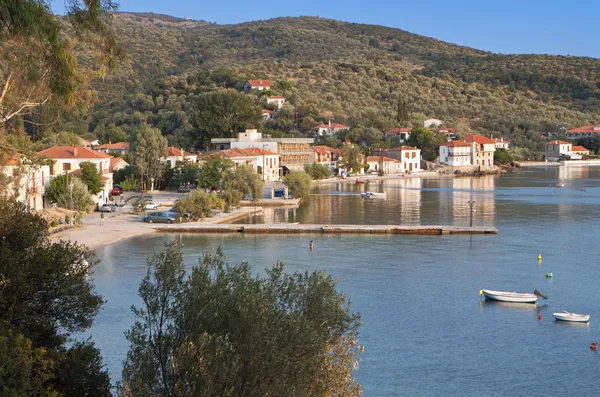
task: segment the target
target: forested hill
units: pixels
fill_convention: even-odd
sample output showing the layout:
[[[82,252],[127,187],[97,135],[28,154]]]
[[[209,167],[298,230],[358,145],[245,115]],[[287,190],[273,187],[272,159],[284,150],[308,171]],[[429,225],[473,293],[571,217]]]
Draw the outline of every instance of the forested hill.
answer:
[[[231,25],[223,25],[153,14],[120,13],[115,15],[114,27],[129,57],[121,69],[96,85],[100,101],[91,115],[89,129],[106,128],[106,120],[126,130],[128,125],[145,121],[157,126],[174,141],[185,140],[193,97],[207,91],[228,88],[240,89],[245,79],[267,79],[290,82],[291,86],[280,86],[277,92],[286,96],[293,112],[299,112],[300,129],[305,131],[317,122],[330,119],[353,125],[383,129],[405,124],[411,125],[427,118],[439,118],[454,127],[501,135],[534,134],[600,121],[600,59],[580,57],[537,55],[500,55],[461,46],[387,27],[349,23],[315,17],[282,18]],[[409,109],[409,120],[401,122],[397,116],[399,101],[406,101]],[[279,123],[272,122],[269,128],[289,132],[292,126],[281,118]]]

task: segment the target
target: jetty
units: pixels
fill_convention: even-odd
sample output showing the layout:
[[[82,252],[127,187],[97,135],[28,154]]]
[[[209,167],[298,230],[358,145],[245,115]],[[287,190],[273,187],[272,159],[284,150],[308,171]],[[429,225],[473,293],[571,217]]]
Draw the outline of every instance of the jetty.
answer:
[[[386,225],[333,225],[311,224],[197,224],[187,223],[189,224],[174,224],[154,227],[155,231],[173,233],[189,233],[208,234],[231,233],[256,234],[385,234],[414,235],[475,235],[498,234],[497,228],[490,226],[444,226],[436,225],[414,226]]]

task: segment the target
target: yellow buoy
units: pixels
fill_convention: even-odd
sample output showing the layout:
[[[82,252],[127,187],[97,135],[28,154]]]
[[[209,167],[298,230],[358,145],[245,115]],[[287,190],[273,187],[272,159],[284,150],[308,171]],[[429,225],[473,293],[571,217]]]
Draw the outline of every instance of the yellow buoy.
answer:
[[[542,255],[540,254],[538,254],[538,261],[541,261],[542,259]]]
[[[480,290],[479,293],[479,295],[483,295],[483,290]]]

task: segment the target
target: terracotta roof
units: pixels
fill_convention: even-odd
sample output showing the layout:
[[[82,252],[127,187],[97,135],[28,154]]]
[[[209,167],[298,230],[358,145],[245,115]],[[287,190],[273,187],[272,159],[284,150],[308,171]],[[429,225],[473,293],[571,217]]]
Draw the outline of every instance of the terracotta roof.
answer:
[[[407,145],[403,145],[398,147],[392,148],[385,148],[375,149],[374,152],[390,152],[394,151],[413,150],[421,150],[421,149],[414,147],[412,147]]]
[[[195,153],[191,153],[178,148],[172,147],[168,147],[167,150],[167,157],[179,157],[186,156],[184,157],[192,156],[196,156],[196,154]]]
[[[465,138],[464,137],[464,142],[468,143],[487,144],[495,144],[495,140],[478,135],[472,135]]]
[[[270,100],[270,99],[274,100],[281,99],[285,99],[285,97],[281,96],[270,96],[266,99]]]
[[[124,159],[117,157],[115,157],[110,159],[110,168],[112,169],[117,165],[122,162],[126,166],[130,165]]]
[[[265,114],[274,114],[274,111],[265,109],[262,109],[262,113]]]
[[[567,144],[571,145],[573,143],[569,142],[568,142],[560,140],[556,140],[546,143],[549,144],[560,144],[558,145],[563,144]]]
[[[369,162],[377,162],[381,161],[390,162],[401,162],[397,160],[389,157],[383,156],[367,156],[366,161]]]
[[[313,130],[318,129],[340,129],[340,130],[344,129],[348,129],[351,128],[347,126],[339,123],[331,123],[331,125],[328,124],[324,124],[318,125],[312,128]]]
[[[102,149],[117,149],[128,150],[130,145],[128,142],[116,142],[118,143],[110,144],[106,144],[95,147],[95,150]]]
[[[267,155],[276,155],[278,154],[273,152],[259,148],[233,148],[226,150],[222,150],[216,153],[218,156],[230,158],[233,157],[253,157]]]
[[[448,142],[440,144],[440,146],[455,147],[469,147],[472,145],[461,140],[456,140],[454,141]]]
[[[55,146],[44,150],[37,153],[40,155],[44,155],[49,157],[53,159],[94,159],[111,158],[112,156],[106,154],[101,152],[96,151],[86,147],[76,146]]]
[[[586,148],[582,146],[573,146],[572,149],[573,152],[589,152],[589,149]]]
[[[332,148],[328,146],[322,145],[315,145],[311,147],[314,151],[320,154],[325,154],[327,153],[340,154],[342,150],[338,149]]]
[[[402,133],[411,132],[411,129],[409,128],[392,128],[394,129],[386,130],[385,133],[387,134],[398,133]]]
[[[252,86],[256,86],[269,87],[273,85],[271,81],[269,80],[248,80],[247,82],[251,84]]]
[[[583,126],[568,130],[568,133],[600,133],[600,123],[596,125]],[[593,129],[596,128],[596,130]]]

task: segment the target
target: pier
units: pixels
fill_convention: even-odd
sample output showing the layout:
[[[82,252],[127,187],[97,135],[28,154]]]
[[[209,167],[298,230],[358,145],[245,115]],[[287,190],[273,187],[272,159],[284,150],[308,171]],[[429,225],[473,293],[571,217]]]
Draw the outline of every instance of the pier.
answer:
[[[333,225],[311,224],[216,224],[209,225],[190,224],[172,224],[174,225],[155,226],[155,230],[160,232],[212,234],[225,233],[264,234],[389,234],[412,235],[473,235],[498,234],[497,228],[490,226],[443,226],[437,225],[415,226],[383,225]]]

